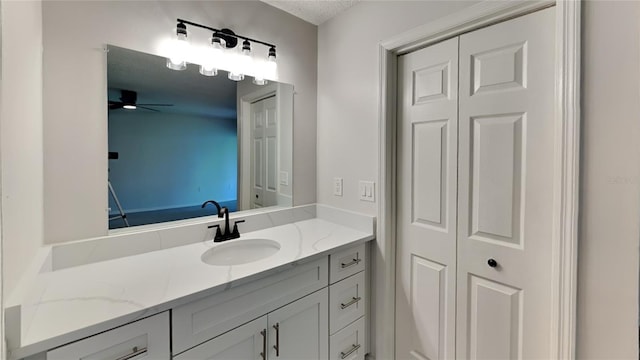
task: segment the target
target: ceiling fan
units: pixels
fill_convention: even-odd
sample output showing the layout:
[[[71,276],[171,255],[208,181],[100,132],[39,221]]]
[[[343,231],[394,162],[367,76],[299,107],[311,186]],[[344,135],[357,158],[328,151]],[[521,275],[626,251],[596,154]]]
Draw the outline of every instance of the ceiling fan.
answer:
[[[143,104],[137,104],[137,92],[130,90],[121,90],[120,101],[115,101],[109,100],[108,104],[110,110],[114,110],[124,108],[124,109],[133,110],[140,108],[152,111],[158,112],[159,110],[148,107],[151,106],[155,107],[160,106],[173,106],[173,104],[151,104],[147,103]]]

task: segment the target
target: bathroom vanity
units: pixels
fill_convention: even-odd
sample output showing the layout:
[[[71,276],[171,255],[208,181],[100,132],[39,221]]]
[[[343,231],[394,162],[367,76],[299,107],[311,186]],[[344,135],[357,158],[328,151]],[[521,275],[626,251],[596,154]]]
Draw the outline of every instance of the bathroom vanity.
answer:
[[[244,233],[238,239],[215,244],[209,240],[97,262],[40,271],[33,279],[20,304],[9,307],[6,312],[9,346],[11,359],[177,359],[363,359],[367,351],[368,291],[368,241],[374,239],[374,218],[314,205],[305,207],[302,217],[298,208],[246,217],[248,223],[280,224]]]

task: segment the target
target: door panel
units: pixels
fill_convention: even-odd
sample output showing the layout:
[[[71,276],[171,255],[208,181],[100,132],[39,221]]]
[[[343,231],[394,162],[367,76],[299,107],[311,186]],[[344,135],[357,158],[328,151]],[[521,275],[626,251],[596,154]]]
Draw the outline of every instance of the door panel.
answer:
[[[554,125],[554,74],[555,8],[540,11],[460,36],[460,61],[458,207],[457,357],[475,359],[535,359],[550,358],[551,290],[551,252],[553,201]],[[495,259],[494,267],[489,266],[488,259]]]
[[[454,358],[455,352],[456,215],[457,143],[457,127],[458,39],[455,38],[409,54],[399,57],[398,158],[398,182],[396,302],[396,359],[433,359]]]
[[[470,359],[517,359],[522,357],[521,351],[522,323],[522,291],[490,280],[471,275],[468,280],[469,296],[469,315],[468,324]]]

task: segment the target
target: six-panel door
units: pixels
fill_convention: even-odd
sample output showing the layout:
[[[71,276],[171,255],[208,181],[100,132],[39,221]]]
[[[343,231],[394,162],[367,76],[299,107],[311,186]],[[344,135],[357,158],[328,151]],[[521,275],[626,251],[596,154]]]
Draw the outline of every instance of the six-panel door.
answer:
[[[460,36],[458,227],[457,359],[545,359],[551,357],[550,348],[552,272],[552,234],[554,178],[554,75],[555,7],[544,10]]]
[[[469,33],[399,57],[397,209],[396,359],[500,359],[545,358],[550,357],[551,295],[551,254],[554,152],[554,7]]]

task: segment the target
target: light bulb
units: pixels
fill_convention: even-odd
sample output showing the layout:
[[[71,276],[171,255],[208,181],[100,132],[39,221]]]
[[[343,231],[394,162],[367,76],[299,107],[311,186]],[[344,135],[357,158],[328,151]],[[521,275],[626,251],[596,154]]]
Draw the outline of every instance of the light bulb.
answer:
[[[134,105],[129,104],[127,105],[123,105],[123,108],[126,109],[131,110],[135,110],[137,107]]]
[[[242,53],[240,54],[237,53],[232,55],[232,58],[230,59],[229,66],[230,67],[229,72],[228,79],[236,81],[240,81],[244,80],[244,74],[251,73],[251,61],[250,50],[243,47]]]
[[[187,40],[187,36],[186,27],[183,23],[179,23],[176,30],[176,37],[173,42],[171,51],[171,55],[167,59],[166,66],[171,69],[176,70],[185,70],[189,51],[189,44]]]
[[[224,57],[223,49],[220,38],[214,34],[211,40],[211,45],[204,50],[203,54],[203,61],[200,67],[200,74],[207,76],[213,76],[217,75],[218,69],[223,66],[223,55]]]

